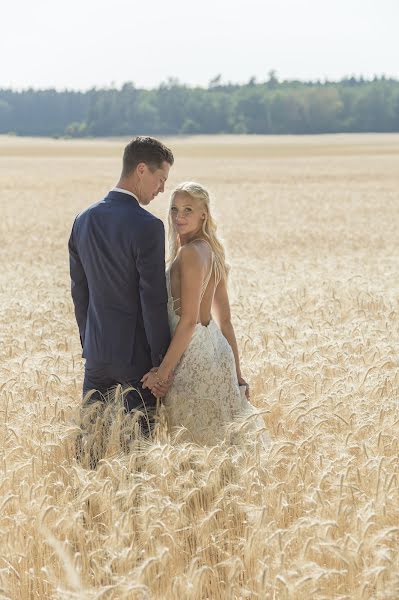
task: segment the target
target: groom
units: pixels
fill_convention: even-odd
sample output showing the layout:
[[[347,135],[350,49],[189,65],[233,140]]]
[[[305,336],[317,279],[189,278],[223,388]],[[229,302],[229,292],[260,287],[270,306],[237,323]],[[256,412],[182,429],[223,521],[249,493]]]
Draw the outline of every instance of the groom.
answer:
[[[157,400],[150,390],[142,388],[140,380],[148,371],[159,366],[171,340],[167,315],[167,294],[165,276],[165,237],[163,222],[144,209],[163,189],[174,159],[171,151],[159,141],[150,137],[136,137],[124,149],[122,173],[117,184],[104,199],[88,207],[75,218],[69,242],[71,289],[83,352],[82,356],[86,359],[83,389],[83,397],[90,390],[97,390],[85,404],[99,400],[118,384],[126,384],[137,389],[127,393],[124,399],[126,411],[142,407],[149,418],[151,428]],[[160,381],[152,391],[159,397],[164,396],[170,384]],[[148,433],[147,420],[142,419],[142,428]]]

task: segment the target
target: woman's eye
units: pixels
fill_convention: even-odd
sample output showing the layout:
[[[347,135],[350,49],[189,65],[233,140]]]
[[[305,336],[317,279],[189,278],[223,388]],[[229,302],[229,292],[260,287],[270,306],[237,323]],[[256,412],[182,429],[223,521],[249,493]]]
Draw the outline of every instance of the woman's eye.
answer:
[[[186,208],[185,211],[186,212],[191,212],[191,209],[190,208]]]

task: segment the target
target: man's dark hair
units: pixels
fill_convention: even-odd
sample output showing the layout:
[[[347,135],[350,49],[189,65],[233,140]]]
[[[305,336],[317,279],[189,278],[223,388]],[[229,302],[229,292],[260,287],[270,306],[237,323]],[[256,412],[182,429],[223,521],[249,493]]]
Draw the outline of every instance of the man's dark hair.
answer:
[[[170,149],[168,148],[157,139],[150,137],[138,136],[129,142],[129,143],[125,148],[123,156],[123,163],[122,176],[128,176],[131,171],[135,169],[139,163],[145,163],[153,171],[162,167],[162,163],[166,161],[172,166],[174,162],[174,158]]]

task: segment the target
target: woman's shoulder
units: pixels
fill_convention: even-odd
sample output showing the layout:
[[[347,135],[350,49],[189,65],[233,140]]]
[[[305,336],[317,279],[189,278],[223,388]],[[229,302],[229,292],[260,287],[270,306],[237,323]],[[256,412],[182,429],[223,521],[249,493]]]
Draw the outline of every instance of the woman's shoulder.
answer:
[[[202,239],[198,239],[190,242],[181,247],[179,254],[180,262],[182,264],[189,264],[193,266],[203,267],[207,265],[212,254],[212,250],[209,244],[206,240]]]
[[[212,248],[210,244],[206,239],[202,238],[198,238],[184,245],[181,250],[187,251],[199,254],[207,258],[213,253]]]

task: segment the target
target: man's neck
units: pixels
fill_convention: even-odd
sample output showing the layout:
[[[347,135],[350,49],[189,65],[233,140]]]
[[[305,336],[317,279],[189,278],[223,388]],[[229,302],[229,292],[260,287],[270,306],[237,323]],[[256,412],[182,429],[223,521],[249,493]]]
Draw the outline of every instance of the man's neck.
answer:
[[[137,188],[132,182],[127,181],[124,179],[120,179],[116,185],[115,187],[122,189],[123,189],[132,193],[139,199],[139,196]]]

